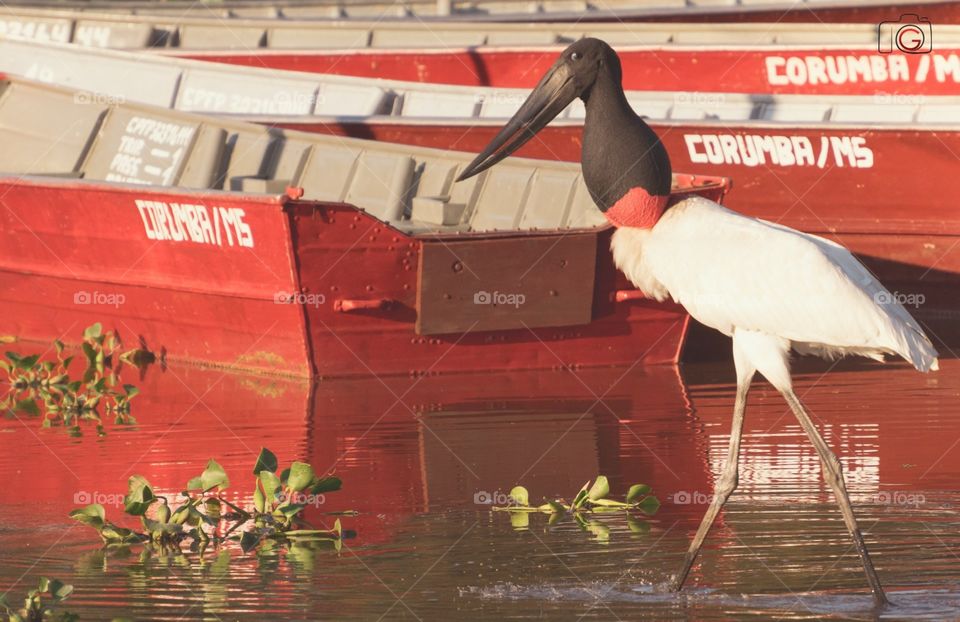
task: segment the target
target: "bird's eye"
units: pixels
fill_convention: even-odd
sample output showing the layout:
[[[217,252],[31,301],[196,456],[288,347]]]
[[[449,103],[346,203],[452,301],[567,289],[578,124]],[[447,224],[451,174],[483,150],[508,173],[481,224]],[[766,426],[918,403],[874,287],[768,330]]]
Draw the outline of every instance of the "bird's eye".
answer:
[[[571,60],[577,61],[581,59],[582,55],[578,52],[572,52],[570,56]]]

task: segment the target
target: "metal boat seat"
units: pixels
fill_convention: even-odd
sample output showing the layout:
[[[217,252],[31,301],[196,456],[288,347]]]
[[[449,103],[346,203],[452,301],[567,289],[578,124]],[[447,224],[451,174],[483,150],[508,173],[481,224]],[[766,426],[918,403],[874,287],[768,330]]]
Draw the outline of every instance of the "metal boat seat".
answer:
[[[157,114],[156,109],[131,105],[123,107],[111,107],[83,165],[84,178],[88,179],[133,184],[167,186],[176,185],[200,127],[199,121],[172,114]]]
[[[306,27],[290,27],[286,28],[274,28],[270,33],[269,42],[272,49],[352,49],[365,48],[369,46],[372,38],[372,31],[366,28],[353,28],[331,29],[320,31],[314,28]]]
[[[90,19],[82,17],[76,21],[72,42],[81,45],[92,47],[107,48],[136,49],[156,45],[164,36],[150,24],[145,22],[125,22]]]
[[[320,83],[313,114],[328,116],[348,116],[390,114],[393,106],[394,95],[386,90],[374,85],[333,83]]]
[[[183,72],[176,105],[178,109],[188,111],[218,112],[234,114],[310,115],[315,106],[318,88],[316,80],[280,78],[271,82],[269,90],[260,82],[251,80],[242,73],[220,71],[216,69],[205,70],[192,67]]]
[[[872,122],[882,122],[886,123],[897,122],[909,123],[914,121],[918,106],[911,104],[899,104],[895,103],[880,105],[873,103],[842,103],[836,104],[833,108],[831,120],[835,122],[849,122],[861,124]]]
[[[201,23],[186,23],[181,25],[179,29],[179,46],[197,49],[234,49],[238,48],[247,49],[267,46],[266,32],[263,27],[253,26],[243,26],[231,24],[229,28],[223,28],[217,23],[209,25]]]
[[[382,30],[374,31],[371,40],[371,47],[378,48],[421,48],[444,47],[462,47],[483,45],[485,41],[485,33],[479,30],[446,30],[432,29],[427,31],[419,30]]]
[[[425,89],[425,90],[408,91],[403,94],[401,113],[403,117],[430,117],[434,118],[451,117],[469,118],[477,116],[480,106],[480,99],[472,93],[439,92]]]
[[[76,94],[47,88],[40,85],[19,82],[8,84],[0,93],[0,155],[0,171],[27,174],[51,174],[62,175],[78,173],[91,141],[105,114],[105,106],[76,104]]]

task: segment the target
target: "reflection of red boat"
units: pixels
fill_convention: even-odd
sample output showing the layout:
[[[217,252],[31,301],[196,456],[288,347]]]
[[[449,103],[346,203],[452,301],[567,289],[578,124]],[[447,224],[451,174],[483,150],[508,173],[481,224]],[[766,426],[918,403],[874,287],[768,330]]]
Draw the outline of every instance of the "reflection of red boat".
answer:
[[[270,130],[257,125],[203,118],[165,110],[96,100],[79,105],[76,94],[26,81],[0,81],[0,127],[6,140],[18,147],[0,154],[0,169],[12,175],[0,180],[0,226],[8,236],[0,254],[3,307],[34,301],[33,314],[2,313],[5,333],[46,340],[70,335],[70,327],[98,319],[171,358],[294,375],[344,376],[370,373],[419,375],[455,371],[676,362],[687,320],[680,308],[644,300],[614,268],[607,247],[610,231],[582,186],[577,165],[521,160],[479,181],[452,186],[455,175],[470,155]],[[678,176],[678,192],[702,192],[719,199],[727,186],[721,181]]]
[[[344,521],[364,544],[393,540],[397,527],[414,514],[451,508],[486,510],[490,506],[473,502],[476,494],[504,492],[517,483],[525,484],[537,498],[568,495],[596,473],[609,475],[615,494],[637,481],[651,484],[663,505],[657,518],[665,529],[680,519],[685,528],[694,528],[712,492],[712,479],[726,453],[733,385],[716,380],[733,375],[725,364],[722,370],[691,366],[682,378],[675,366],[471,374],[451,377],[337,379],[316,384],[184,366],[150,367],[142,379],[124,377],[142,389],[133,409],[139,423],[131,429],[108,425],[111,444],[97,443],[92,430],[80,441],[59,430],[29,429],[40,421],[25,417],[4,436],[30,459],[29,472],[48,477],[9,477],[3,493],[4,504],[42,509],[64,520],[68,511],[102,494],[110,516],[120,516],[127,476],[142,473],[163,493],[175,492],[212,457],[221,462],[231,477],[230,499],[249,499],[248,472],[260,446],[270,447],[283,462],[306,460],[322,471],[333,468],[344,480],[343,491],[330,494],[308,518],[318,523],[329,519],[318,512],[354,509],[362,513]],[[932,382],[939,383],[937,395],[953,396],[960,380],[945,360],[943,371],[932,380],[904,367],[884,371],[884,388],[864,393],[849,387],[873,386],[876,369],[834,372],[835,384],[816,384],[817,373],[798,379],[798,387],[809,387],[827,438],[847,468],[851,493],[865,505],[877,505],[876,492],[893,490],[920,492],[953,490],[960,465],[960,450],[942,430],[950,425],[949,398],[928,401],[921,407],[924,425],[905,426],[906,413],[916,412],[915,393]],[[757,386],[751,397],[738,499],[753,498],[781,506],[785,499],[829,494],[819,475],[816,455],[772,388]],[[4,309],[16,315],[34,313],[32,304]],[[78,530],[73,537],[91,541],[92,534]],[[38,349],[19,343],[13,347],[30,353]]]
[[[571,495],[589,478],[601,473],[608,475],[617,494],[638,480],[655,486],[661,496],[692,486],[701,491],[711,486],[705,447],[700,444],[676,367],[498,373],[456,377],[338,379],[312,385],[294,380],[227,374],[217,370],[173,366],[165,370],[150,368],[142,379],[123,378],[142,389],[133,410],[139,423],[132,429],[107,424],[109,439],[142,438],[147,442],[110,443],[110,452],[97,442],[91,426],[81,442],[58,430],[32,433],[16,424],[27,440],[22,452],[31,456],[30,472],[51,474],[44,478],[16,477],[4,489],[4,503],[28,502],[32,507],[45,507],[62,519],[77,505],[100,501],[115,520],[122,516],[122,497],[130,474],[144,474],[161,493],[174,494],[213,457],[223,464],[232,482],[227,494],[233,501],[250,501],[249,472],[261,445],[271,448],[283,464],[307,459],[318,471],[334,471],[345,481],[342,491],[329,494],[307,517],[316,524],[331,519],[320,512],[352,509],[361,513],[343,521],[366,544],[391,540],[398,525],[414,514],[448,508],[490,510],[484,491],[492,499],[521,481],[539,496]],[[653,454],[637,440],[660,437]],[[23,426],[39,426],[39,420],[23,417]],[[695,514],[701,509],[679,507],[676,512]],[[32,314],[28,304],[12,311]],[[593,392],[605,396],[601,404]]]

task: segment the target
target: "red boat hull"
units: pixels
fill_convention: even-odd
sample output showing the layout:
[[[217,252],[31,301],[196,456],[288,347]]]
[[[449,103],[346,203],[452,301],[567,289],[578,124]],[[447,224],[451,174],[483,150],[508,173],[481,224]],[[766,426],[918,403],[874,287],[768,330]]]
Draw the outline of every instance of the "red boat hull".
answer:
[[[956,95],[960,90],[960,55],[955,48],[935,48],[931,54],[879,54],[876,47],[809,48],[785,46],[750,48],[667,47],[618,48],[624,70],[623,85],[626,90],[652,91],[754,93],[832,95]],[[551,67],[562,47],[504,50],[481,48],[470,50],[362,50],[349,53],[317,50],[290,52],[281,51],[175,52],[179,57],[255,67],[430,83],[529,89]]]
[[[857,253],[891,290],[903,298],[912,314],[929,326],[935,337],[955,343],[960,337],[956,320],[960,314],[960,252],[953,252],[960,243],[960,221],[953,198],[956,153],[960,153],[960,132],[885,130],[755,128],[731,125],[652,125],[667,146],[674,168],[706,176],[729,176],[735,184],[724,203],[740,212],[834,239]],[[279,123],[300,130],[347,135],[408,144],[479,152],[499,129],[494,125],[419,124],[379,122],[373,123]],[[580,161],[581,128],[575,125],[553,125],[546,128],[518,153],[526,157]],[[766,154],[764,163],[743,160],[753,152],[741,150],[738,138],[748,146],[758,136],[763,140],[776,138],[782,149]],[[731,139],[737,149],[722,149],[721,140],[729,147]]]
[[[457,244],[411,238],[346,205],[291,200],[285,197],[250,196],[7,178],[0,181],[0,227],[7,235],[0,255],[0,333],[47,342],[55,338],[75,340],[84,326],[97,320],[116,330],[129,346],[139,342],[166,359],[286,375],[327,377],[378,374],[425,375],[473,370],[526,369],[677,362],[688,319],[680,307],[642,300],[614,303],[614,291],[632,288],[613,266],[607,249],[610,231],[556,236],[599,235],[592,323],[577,326],[420,335],[417,329],[418,258],[427,244]],[[227,241],[226,223],[204,244],[166,239],[156,232],[157,223],[140,207],[144,202],[199,205],[210,214],[240,214],[238,232]],[[356,310],[357,302],[375,299],[394,301],[383,308]],[[292,293],[298,297],[295,305],[285,302]]]

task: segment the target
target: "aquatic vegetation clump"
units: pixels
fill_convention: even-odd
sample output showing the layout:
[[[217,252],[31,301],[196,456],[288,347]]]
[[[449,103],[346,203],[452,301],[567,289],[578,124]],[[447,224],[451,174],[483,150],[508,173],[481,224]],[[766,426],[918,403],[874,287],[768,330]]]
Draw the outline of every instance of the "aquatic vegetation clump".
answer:
[[[9,622],[74,622],[80,618],[76,615],[65,611],[54,611],[53,606],[67,599],[73,590],[73,586],[54,579],[40,576],[37,588],[29,592],[25,598],[23,607],[18,608],[8,603],[5,596],[0,596],[0,609],[4,610]]]
[[[121,342],[113,331],[104,331],[100,323],[95,323],[84,330],[81,349],[87,364],[79,378],[70,376],[70,368],[76,356],[66,354],[65,345],[57,339],[53,344],[56,354],[56,360],[41,360],[41,354],[25,355],[10,351],[5,353],[5,360],[0,359],[0,369],[7,374],[8,392],[0,401],[0,405],[5,413],[17,412],[43,417],[42,427],[64,425],[73,434],[80,435],[80,421],[94,421],[99,435],[104,433],[103,416],[112,416],[115,424],[132,424],[136,422],[131,413],[131,400],[140,392],[135,385],[122,383],[120,376],[124,365],[131,365],[139,368],[153,360],[153,355],[146,350],[134,349],[120,352]]]
[[[343,535],[339,518],[329,530],[310,528],[301,516],[310,498],[341,489],[342,481],[334,475],[317,476],[309,463],[295,462],[278,474],[278,458],[268,449],[262,448],[254,467],[253,511],[249,511],[230,502],[221,494],[231,483],[221,464],[211,459],[202,473],[191,479],[173,502],[165,496],[155,494],[148,480],[140,474],[129,477],[127,494],[124,498],[124,510],[126,514],[140,517],[143,530],[134,530],[118,526],[107,520],[103,505],[93,504],[70,512],[71,517],[95,529],[108,547],[144,543],[163,548],[180,546],[183,541],[192,540],[196,546],[219,545],[229,541],[237,541],[246,553],[262,543],[324,541],[333,542],[338,549]]]
[[[562,499],[545,500],[543,504],[535,506],[530,505],[528,490],[522,486],[516,486],[509,493],[511,504],[503,507],[492,507],[494,511],[509,511],[513,527],[525,530],[529,525],[529,515],[539,513],[551,515],[547,524],[553,526],[566,516],[571,516],[583,530],[591,532],[601,541],[609,540],[609,528],[601,522],[592,519],[591,515],[618,513],[626,515],[628,525],[633,532],[644,532],[649,528],[635,516],[637,512],[647,515],[654,515],[660,506],[659,500],[650,493],[651,487],[645,484],[635,484],[630,487],[623,501],[607,498],[610,492],[609,483],[605,476],[599,475],[592,483],[588,480],[570,502]]]

